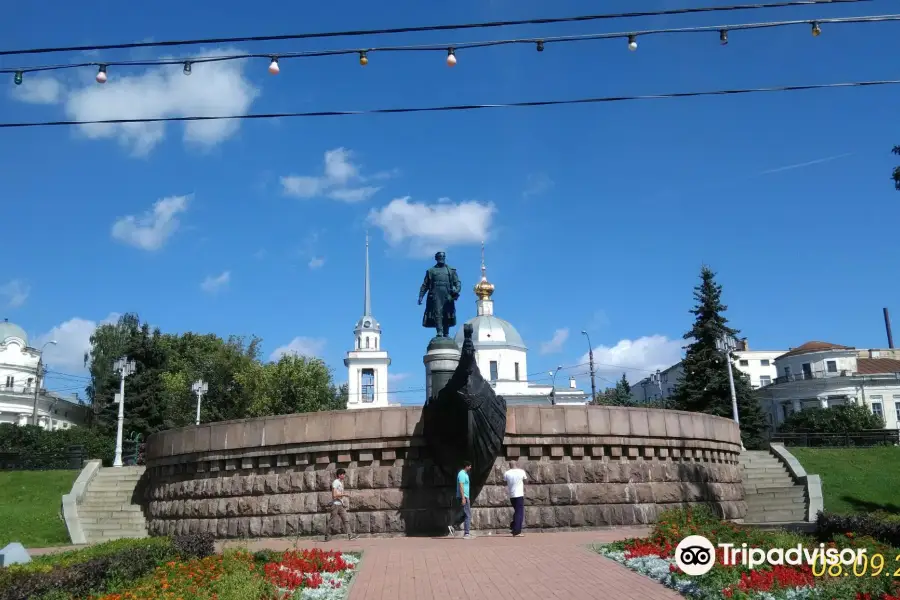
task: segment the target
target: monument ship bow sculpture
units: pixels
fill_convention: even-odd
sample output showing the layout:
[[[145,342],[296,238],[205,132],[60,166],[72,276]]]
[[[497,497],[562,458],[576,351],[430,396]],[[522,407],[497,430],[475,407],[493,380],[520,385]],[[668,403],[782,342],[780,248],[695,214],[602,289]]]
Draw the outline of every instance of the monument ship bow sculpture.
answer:
[[[471,496],[475,499],[486,481],[497,457],[501,453],[506,427],[506,403],[503,397],[496,394],[491,386],[482,376],[476,361],[472,325],[464,325],[464,340],[461,353],[449,333],[449,327],[455,324],[455,301],[459,295],[460,284],[455,270],[445,264],[443,252],[436,254],[437,265],[428,270],[420,292],[420,300],[427,292],[429,300],[423,320],[423,326],[437,328],[437,334],[429,345],[425,358],[428,395],[423,410],[423,434],[436,464],[452,479],[465,460],[473,462],[470,477]],[[458,360],[452,372],[449,367],[454,359]]]

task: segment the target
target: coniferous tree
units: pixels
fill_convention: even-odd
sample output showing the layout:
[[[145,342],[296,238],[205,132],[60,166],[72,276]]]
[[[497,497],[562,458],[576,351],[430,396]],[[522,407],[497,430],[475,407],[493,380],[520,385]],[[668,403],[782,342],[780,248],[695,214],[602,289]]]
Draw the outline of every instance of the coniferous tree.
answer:
[[[900,192],[900,166],[896,166],[893,171],[892,177],[895,184],[895,188]],[[894,146],[892,150],[894,154],[900,155],[900,145]]]
[[[691,330],[684,335],[684,339],[690,340],[683,363],[684,371],[676,386],[672,398],[673,408],[695,412],[701,412],[728,418],[732,418],[732,403],[725,352],[722,345],[723,339],[735,339],[739,331],[728,326],[728,321],[722,314],[728,309],[721,301],[722,287],[715,282],[715,273],[705,266],[701,270],[701,282],[694,290],[695,306],[690,312],[695,315],[695,322]],[[757,448],[762,446],[766,424],[758,399],[746,375],[732,367],[742,439],[746,448]],[[728,351],[728,356],[733,362],[734,356]]]

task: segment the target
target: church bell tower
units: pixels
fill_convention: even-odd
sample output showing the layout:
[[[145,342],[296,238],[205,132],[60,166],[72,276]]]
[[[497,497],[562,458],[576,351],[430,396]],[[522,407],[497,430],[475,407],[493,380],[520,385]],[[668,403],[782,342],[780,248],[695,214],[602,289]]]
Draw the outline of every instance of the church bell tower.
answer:
[[[354,349],[347,352],[344,363],[348,370],[348,409],[384,407],[388,406],[388,368],[391,362],[389,355],[381,346],[381,326],[372,314],[369,260],[369,242],[367,234],[365,252],[364,301],[364,310],[354,329]]]

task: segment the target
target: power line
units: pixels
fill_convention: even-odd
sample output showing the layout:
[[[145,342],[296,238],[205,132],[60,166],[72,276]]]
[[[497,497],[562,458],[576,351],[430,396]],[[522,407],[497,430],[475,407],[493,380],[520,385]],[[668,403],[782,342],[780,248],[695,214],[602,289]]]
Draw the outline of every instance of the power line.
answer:
[[[556,44],[617,39],[628,39],[630,50],[637,50],[637,38],[664,34],[719,33],[720,44],[728,44],[728,32],[788,27],[800,25],[810,26],[814,35],[819,36],[823,24],[851,24],[891,22],[900,21],[900,14],[851,17],[758,22],[721,25],[655,29],[563,36],[498,39],[469,42],[316,50],[296,52],[247,53],[141,60],[95,61],[26,67],[10,67],[0,69],[0,73],[15,74],[15,83],[21,84],[25,73],[56,71],[91,67],[100,69],[103,74],[101,84],[107,80],[107,68],[115,67],[182,65],[185,75],[191,74],[193,66],[202,64],[264,58],[271,61],[270,70],[275,74],[281,71],[278,62],[287,59],[319,58],[336,56],[359,55],[361,64],[368,65],[368,55],[375,53],[402,52],[446,52],[453,57],[452,64],[456,65],[456,53],[460,51],[511,45],[535,45],[538,51],[543,51],[548,44]]]
[[[386,108],[362,110],[338,110],[303,112],[258,113],[224,116],[187,116],[92,120],[75,120],[20,122],[0,122],[0,129],[61,126],[81,126],[86,125],[206,121],[231,120],[258,120],[262,119],[327,117],[392,114],[446,112],[459,112],[475,110],[577,105],[644,100],[669,99],[780,92],[879,86],[900,84],[900,80],[874,80],[841,83],[796,85],[655,94],[622,96],[611,96],[557,100],[546,100],[491,104],[450,105],[423,107]]]
[[[853,4],[873,0],[796,0],[785,2],[758,3],[724,6],[702,7],[693,7],[655,11],[612,13],[564,17],[421,26],[360,30],[353,30],[275,35],[209,38],[147,42],[137,42],[97,45],[54,47],[8,50],[0,50],[0,56],[40,54],[51,53],[180,46],[214,44],[313,39],[424,32],[491,28],[526,25],[540,25],[655,16],[666,16],[698,13],[794,7],[799,6],[838,4]]]

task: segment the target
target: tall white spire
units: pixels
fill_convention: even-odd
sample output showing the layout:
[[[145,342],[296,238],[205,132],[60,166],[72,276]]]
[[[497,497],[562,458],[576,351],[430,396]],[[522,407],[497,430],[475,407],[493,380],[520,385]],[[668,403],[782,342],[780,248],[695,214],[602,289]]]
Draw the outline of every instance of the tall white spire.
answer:
[[[364,316],[370,317],[372,316],[371,307],[370,281],[369,258],[369,241],[368,232],[366,233],[365,260],[365,285],[364,308]]]

